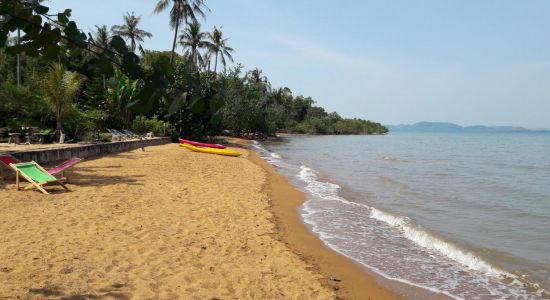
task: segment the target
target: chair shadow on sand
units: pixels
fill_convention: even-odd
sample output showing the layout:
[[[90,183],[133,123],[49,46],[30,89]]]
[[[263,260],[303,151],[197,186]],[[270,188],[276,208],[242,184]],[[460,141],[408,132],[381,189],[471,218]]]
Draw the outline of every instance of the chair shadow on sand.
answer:
[[[132,185],[136,186],[143,185],[142,179],[146,175],[98,175],[100,170],[123,168],[123,166],[117,165],[111,165],[113,166],[93,167],[83,167],[85,166],[78,167],[68,173],[68,177],[69,191],[51,186],[49,186],[45,189],[51,194],[58,194],[74,192],[74,187],[95,187],[108,186],[120,184]],[[15,175],[11,174],[7,175],[5,173],[3,180],[0,180],[0,190],[5,189],[15,189]],[[21,191],[24,192],[40,192],[35,189],[28,191]],[[25,186],[29,183],[22,181],[23,186]]]
[[[41,288],[33,289],[29,289],[29,292],[34,295],[39,297],[46,298],[54,297],[55,299],[66,300],[74,300],[97,299],[102,299],[109,298],[124,300],[132,298],[129,294],[119,291],[120,288],[125,286],[122,284],[115,284],[108,288],[104,288],[100,290],[101,294],[80,294],[66,295],[62,290],[62,289],[56,286],[49,286]]]
[[[71,185],[87,187],[94,187],[115,185],[119,184],[134,185],[143,185],[142,179],[146,175],[100,175],[98,171],[102,170],[109,169],[123,168],[123,166],[105,166],[101,167],[81,167],[76,170],[72,172],[70,180]]]

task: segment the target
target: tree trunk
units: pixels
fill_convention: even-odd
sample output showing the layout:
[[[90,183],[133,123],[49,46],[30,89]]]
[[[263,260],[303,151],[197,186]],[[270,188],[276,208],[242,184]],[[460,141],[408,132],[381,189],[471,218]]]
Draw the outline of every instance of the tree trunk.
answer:
[[[59,134],[59,143],[61,143],[61,139],[63,132],[62,128],[61,117],[60,118],[61,113],[62,112],[58,111],[56,121],[56,131],[54,135],[54,139],[56,135]]]
[[[170,62],[173,66],[174,61],[175,51],[177,39],[178,32],[179,28],[180,18],[180,12],[179,7],[177,13],[177,18],[176,27],[175,27],[173,43],[171,57]]]
[[[218,52],[216,52],[215,61],[215,67],[214,72],[216,72],[217,68],[218,54]]]
[[[58,108],[56,112],[56,132],[57,130],[61,131],[62,127],[61,118],[61,108]]]
[[[20,58],[20,54],[19,52],[16,56],[16,78],[17,86],[20,86],[21,82],[21,73]],[[17,32],[17,44],[19,47],[20,41],[20,29],[18,29]]]

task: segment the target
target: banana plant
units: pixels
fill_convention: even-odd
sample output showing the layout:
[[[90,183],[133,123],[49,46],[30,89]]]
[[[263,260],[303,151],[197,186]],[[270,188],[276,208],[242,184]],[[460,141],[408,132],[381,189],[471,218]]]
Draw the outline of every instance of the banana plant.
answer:
[[[107,89],[107,98],[111,105],[121,118],[123,126],[129,127],[132,115],[132,113],[127,108],[128,104],[136,100],[140,88],[139,84],[139,80],[133,80],[128,77],[118,70],[115,70],[115,78],[118,83],[117,88],[111,88]]]

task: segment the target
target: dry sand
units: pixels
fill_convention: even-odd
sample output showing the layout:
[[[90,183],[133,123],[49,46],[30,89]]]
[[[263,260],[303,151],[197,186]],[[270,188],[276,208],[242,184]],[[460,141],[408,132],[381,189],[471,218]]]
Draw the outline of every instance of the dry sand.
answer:
[[[281,223],[281,218],[295,219],[297,213],[277,215],[277,199],[283,199],[287,196],[275,196],[270,202],[266,191],[273,191],[272,175],[248,159],[248,151],[240,158],[217,156],[191,152],[173,143],[86,161],[77,166],[69,183],[70,192],[49,188],[53,195],[44,195],[35,191],[15,192],[12,178],[0,183],[0,298],[57,299],[61,298],[80,299],[95,298],[118,299],[331,299],[341,296],[348,298],[377,299],[394,297],[371,281],[357,281],[363,288],[352,284],[352,276],[369,277],[365,274],[349,273],[345,263],[353,264],[327,249],[299,223],[294,224],[303,235],[303,244],[310,244],[313,252],[304,254],[297,244],[300,238],[287,240],[290,223]],[[344,268],[332,276],[331,265],[344,263]],[[316,261],[315,249],[331,252]],[[286,181],[276,183],[292,190]],[[340,283],[329,278],[336,276]]]

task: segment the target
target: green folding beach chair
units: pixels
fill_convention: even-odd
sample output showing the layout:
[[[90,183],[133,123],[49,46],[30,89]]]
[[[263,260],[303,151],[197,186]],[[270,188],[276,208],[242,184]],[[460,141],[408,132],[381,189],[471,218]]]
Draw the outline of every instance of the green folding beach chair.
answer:
[[[45,194],[50,194],[42,187],[44,186],[53,184],[57,184],[61,185],[64,189],[69,190],[61,181],[50,174],[44,169],[39,165],[33,161],[26,163],[10,163],[10,167],[16,172],[16,186],[17,190],[21,190],[20,183],[20,177],[21,177],[28,181],[30,184],[26,186],[23,190],[29,190],[35,188],[39,190]]]

